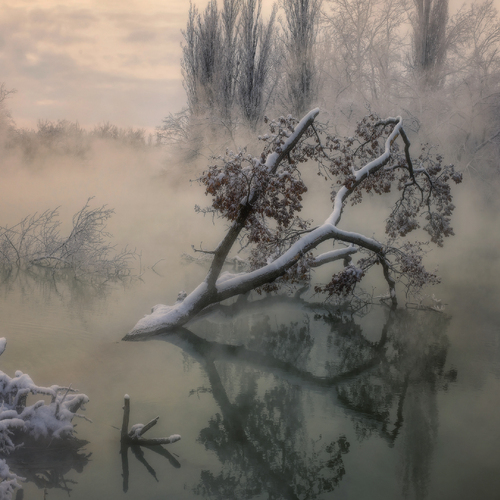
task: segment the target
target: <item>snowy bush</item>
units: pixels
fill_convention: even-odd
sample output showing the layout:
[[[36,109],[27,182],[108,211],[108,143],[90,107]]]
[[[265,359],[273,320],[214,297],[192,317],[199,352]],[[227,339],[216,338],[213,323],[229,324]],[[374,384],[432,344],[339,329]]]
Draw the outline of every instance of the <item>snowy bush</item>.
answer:
[[[50,439],[65,439],[73,437],[73,426],[72,421],[75,416],[85,417],[76,413],[90,400],[83,394],[78,394],[70,387],[63,387],[56,385],[48,387],[42,387],[35,384],[30,376],[20,371],[16,371],[14,378],[12,378],[0,370],[0,457],[6,457],[22,445],[24,436],[37,440]],[[20,487],[20,482],[24,479],[10,472],[7,460],[0,458],[0,500],[6,500],[12,498],[12,493],[15,489]],[[47,404],[46,399],[41,399],[28,406],[27,399],[29,395],[49,396],[51,402]],[[6,345],[6,338],[0,338],[0,355],[4,352]]]

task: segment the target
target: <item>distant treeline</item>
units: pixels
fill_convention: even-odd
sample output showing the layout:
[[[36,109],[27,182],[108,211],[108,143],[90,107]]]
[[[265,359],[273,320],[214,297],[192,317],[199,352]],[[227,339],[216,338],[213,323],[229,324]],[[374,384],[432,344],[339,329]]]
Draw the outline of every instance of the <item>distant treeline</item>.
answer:
[[[98,140],[125,145],[136,148],[145,148],[157,146],[160,142],[157,135],[147,134],[145,130],[140,128],[121,128],[109,123],[99,124],[88,130],[83,128],[76,122],[61,120],[54,122],[46,120],[39,120],[36,129],[11,127],[5,130],[3,147],[7,149],[19,149],[27,160],[36,158],[38,154],[50,152],[57,154],[84,157]]]
[[[448,0],[279,0],[268,18],[264,19],[261,0],[211,0],[203,12],[191,3],[185,30],[181,63],[187,106],[178,112],[169,114],[153,135],[141,129],[123,128],[107,123],[85,130],[77,123],[64,120],[55,122],[40,121],[36,130],[16,127],[4,104],[11,91],[2,84],[0,88],[0,146],[22,151],[26,158],[34,158],[41,150],[83,156],[97,139],[138,147],[152,147],[161,144],[173,144],[181,163],[212,153],[221,147],[245,145],[263,129],[265,116],[293,115],[299,117],[310,108],[319,106],[323,113],[320,119],[330,122],[341,135],[353,129],[356,121],[373,112],[383,116],[403,115],[407,132],[419,132],[420,139],[439,144],[447,159],[466,169],[491,177],[499,172],[500,140],[500,20],[492,0],[479,0],[463,6],[453,15],[449,15]]]
[[[260,129],[265,115],[300,115],[312,107],[320,106],[341,133],[371,111],[383,115],[402,114],[408,127],[447,147],[452,160],[467,168],[498,171],[497,157],[500,150],[500,20],[491,0],[474,2],[461,8],[453,15],[449,15],[448,0],[280,0],[267,20],[263,18],[260,0],[211,0],[203,13],[191,4],[185,31],[181,64],[187,98],[187,108],[166,118],[160,131],[162,141],[184,146],[188,155],[195,156],[211,145],[216,137],[232,143],[239,132]]]
[[[0,146],[5,150],[20,151],[26,160],[31,160],[44,153],[50,153],[80,157],[84,157],[98,141],[127,145],[134,148],[145,148],[158,146],[161,142],[159,134],[149,134],[143,129],[130,127],[122,128],[108,122],[97,125],[90,129],[82,128],[78,123],[65,120],[50,121],[46,120],[39,120],[36,129],[17,127],[5,105],[5,99],[13,92],[7,90],[3,84],[0,88]]]

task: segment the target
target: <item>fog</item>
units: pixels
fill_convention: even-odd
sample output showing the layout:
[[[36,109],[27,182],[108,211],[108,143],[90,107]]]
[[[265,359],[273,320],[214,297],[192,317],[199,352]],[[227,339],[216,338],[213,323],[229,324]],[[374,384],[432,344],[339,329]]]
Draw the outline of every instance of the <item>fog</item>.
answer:
[[[174,304],[179,289],[190,291],[203,279],[206,267],[182,263],[183,252],[193,255],[191,245],[213,248],[223,234],[225,223],[194,213],[194,205],[209,203],[201,186],[191,181],[204,166],[204,160],[183,164],[166,148],[133,146],[95,139],[83,157],[47,151],[28,159],[20,149],[5,150],[2,164],[1,203],[2,223],[10,226],[29,214],[60,206],[61,231],[69,231],[72,215],[93,195],[92,206],[106,204],[116,210],[107,227],[118,247],[129,245],[143,254],[131,273],[141,278],[99,293],[61,281],[53,284],[22,278],[2,290],[2,335],[8,338],[9,349],[2,357],[2,369],[9,374],[20,368],[40,383],[70,383],[91,397],[86,412],[94,423],[78,422],[79,437],[86,439],[93,458],[87,465],[79,458],[83,473],[54,468],[76,483],[71,485],[73,498],[104,495],[110,498],[123,498],[118,437],[123,393],[131,394],[133,423],[161,415],[154,436],[183,435],[182,441],[168,447],[181,468],[173,468],[165,459],[145,450],[146,461],[157,471],[158,484],[129,452],[130,493],[152,497],[168,493],[185,499],[200,497],[207,479],[203,472],[215,463],[225,471],[236,463],[250,485],[256,482],[255,474],[266,478],[267,492],[282,481],[248,466],[254,452],[247,449],[241,462],[222,453],[214,459],[213,443],[200,430],[220,412],[227,411],[212,374],[200,355],[164,342],[122,343],[119,339],[156,303]],[[477,467],[461,483],[474,489],[476,473],[499,460],[495,450],[479,444],[498,429],[486,415],[495,415],[499,372],[498,357],[499,243],[497,204],[484,195],[492,188],[472,175],[453,190],[457,208],[452,220],[456,235],[447,239],[442,249],[434,249],[425,257],[430,269],[438,264],[443,284],[423,291],[441,298],[452,321],[450,328],[437,327],[440,337],[430,345],[449,342],[446,369],[456,369],[459,381],[435,396],[433,390],[416,385],[408,392],[402,438],[396,440],[396,452],[404,455],[402,463],[379,438],[357,438],[352,427],[379,435],[373,426],[325,396],[322,389],[299,389],[303,383],[274,367],[270,373],[241,360],[220,359],[216,365],[229,399],[237,404],[254,382],[259,389],[246,395],[263,431],[280,420],[259,412],[264,397],[275,411],[297,416],[297,422],[286,419],[284,429],[295,429],[293,445],[306,454],[308,439],[334,439],[343,466],[328,472],[338,479],[338,494],[363,496],[377,484],[385,498],[398,498],[405,487],[425,497],[420,488],[431,489],[430,499],[443,487],[457,498],[466,498],[470,491],[456,488],[456,473],[471,465],[457,460],[452,443],[459,437],[460,446],[474,456]],[[291,311],[265,299],[262,308],[246,315],[214,317],[191,325],[194,331],[208,340],[247,345],[260,332],[271,335],[291,325],[290,342],[294,343],[294,324],[303,325],[304,313],[294,305]],[[325,361],[343,357],[326,342],[330,329],[310,316],[312,344],[296,344],[291,355],[298,365],[324,376]],[[389,207],[384,197],[372,197],[360,205],[347,209],[341,227],[374,235],[382,234]],[[305,165],[304,176],[311,188],[304,198],[305,214],[320,223],[330,212],[328,187],[316,175],[314,166]],[[378,341],[385,313],[377,310],[358,321],[366,338]],[[301,461],[290,463],[289,477],[316,477],[311,463],[305,473]],[[377,286],[376,295],[384,292],[384,281],[374,272],[366,287]],[[25,498],[36,498],[40,491],[30,481],[24,485]],[[343,435],[359,453],[340,454]],[[495,475],[486,474],[484,495],[496,488]],[[412,335],[421,340],[434,328],[432,323]],[[404,470],[416,461],[420,471],[414,476]],[[49,497],[62,499],[63,490],[49,489]],[[331,414],[335,414],[335,433],[330,427]],[[261,444],[268,439],[258,435],[251,437]],[[318,279],[328,279],[327,272],[318,271]],[[384,487],[378,484],[379,473],[384,475]],[[378,467],[373,467],[373,457],[378,456]],[[46,457],[41,467],[50,467]],[[13,470],[26,475],[22,467]],[[438,477],[429,483],[426,476]]]
[[[98,5],[90,1],[74,9],[47,1],[3,3],[0,54],[6,89],[18,89],[0,100],[0,227],[11,227],[29,215],[59,207],[60,233],[70,234],[73,215],[86,204],[115,210],[106,227],[113,246],[135,250],[128,277],[95,286],[46,269],[3,272],[0,287],[0,337],[7,337],[8,348],[0,360],[2,370],[12,376],[19,368],[41,385],[70,384],[91,398],[85,413],[94,423],[78,420],[78,438],[90,442],[75,455],[12,457],[7,462],[16,474],[26,477],[24,498],[64,498],[71,491],[72,498],[234,498],[331,498],[332,492],[340,498],[492,498],[498,490],[498,399],[500,375],[499,286],[500,265],[499,184],[498,89],[500,62],[495,59],[485,79],[474,80],[477,68],[469,58],[469,40],[450,49],[448,62],[460,71],[440,74],[441,84],[421,74],[402,59],[414,57],[408,28],[387,80],[366,80],[366,60],[358,73],[331,55],[340,39],[326,43],[324,18],[314,59],[320,80],[307,105],[322,108],[318,120],[339,135],[354,135],[356,121],[371,111],[404,118],[415,158],[426,141],[464,174],[463,183],[452,186],[454,236],[446,237],[442,248],[430,244],[424,259],[427,269],[437,268],[442,282],[410,298],[398,284],[399,310],[391,312],[377,300],[361,314],[340,313],[318,293],[292,297],[262,294],[217,305],[179,331],[142,342],[122,342],[122,337],[156,304],[174,304],[181,289],[189,293],[205,278],[207,262],[191,262],[183,256],[200,257],[191,247],[213,250],[226,232],[227,220],[195,212],[195,205],[210,206],[211,200],[195,179],[227,149],[245,148],[258,159],[264,143],[256,137],[267,132],[264,121],[249,122],[236,92],[231,108],[221,109],[220,74],[198,96],[195,107],[182,87],[181,45],[188,17],[187,2],[105,2]],[[384,241],[386,222],[398,193],[365,196],[361,204],[346,207],[339,227]],[[123,394],[131,394],[131,425],[160,416],[159,424],[147,435],[182,434],[182,439],[157,455],[149,448],[130,449],[119,457]],[[289,80],[296,68],[276,63],[289,60],[282,46],[263,86],[270,97],[259,118],[294,113]],[[302,216],[319,225],[331,214],[331,184],[318,175],[315,162],[299,163],[307,188]],[[361,284],[372,298],[387,293],[387,284],[376,265]],[[314,270],[313,284],[330,280],[332,268]],[[416,306],[433,304],[433,296],[444,304],[444,314]],[[263,2],[262,19],[269,20],[273,4]],[[421,229],[408,236],[423,241],[430,237]],[[280,10],[279,30],[286,26],[284,10]],[[209,2],[198,2],[200,14]]]

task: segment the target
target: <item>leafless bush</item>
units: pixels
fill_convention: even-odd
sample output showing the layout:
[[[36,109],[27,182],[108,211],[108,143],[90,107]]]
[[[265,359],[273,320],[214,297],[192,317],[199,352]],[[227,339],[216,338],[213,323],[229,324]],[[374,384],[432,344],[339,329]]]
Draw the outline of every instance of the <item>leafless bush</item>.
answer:
[[[91,210],[90,197],[84,207],[73,216],[72,229],[68,236],[61,235],[58,208],[41,213],[28,216],[12,227],[0,227],[0,265],[5,272],[15,269],[26,269],[38,266],[49,268],[55,271],[71,271],[76,278],[93,282],[101,282],[130,276],[131,270],[130,262],[137,253],[126,248],[120,251],[108,242],[111,235],[106,230],[106,223],[115,211],[102,206]]]
[[[132,127],[122,128],[108,122],[105,122],[94,127],[90,133],[90,136],[102,139],[115,141],[127,144],[136,147],[144,147],[149,145],[147,140],[145,130],[140,128],[135,129]]]
[[[90,148],[90,144],[85,130],[76,122],[71,122],[67,120],[58,120],[56,123],[48,120],[38,120],[37,129],[18,128],[14,127],[7,142],[7,146],[11,149],[20,149],[26,159],[31,160],[42,154],[51,153],[80,157],[84,157]]]
[[[163,119],[162,125],[157,128],[157,139],[161,144],[172,145],[177,145],[187,143],[191,140],[190,127],[190,114],[188,109],[184,108],[180,112],[174,113],[169,113],[169,115]]]
[[[51,121],[47,120],[39,120],[36,129],[22,128],[17,128],[12,124],[10,132],[4,141],[9,149],[19,149],[26,160],[31,160],[47,154],[84,158],[92,149],[96,139],[125,145],[135,148],[144,148],[154,146],[159,143],[154,141],[152,137],[147,138],[145,129],[131,127],[122,128],[108,122],[97,125],[92,129],[88,130],[80,126],[78,122],[73,122],[66,120]],[[1,123],[2,103],[0,99],[0,133],[2,129]]]

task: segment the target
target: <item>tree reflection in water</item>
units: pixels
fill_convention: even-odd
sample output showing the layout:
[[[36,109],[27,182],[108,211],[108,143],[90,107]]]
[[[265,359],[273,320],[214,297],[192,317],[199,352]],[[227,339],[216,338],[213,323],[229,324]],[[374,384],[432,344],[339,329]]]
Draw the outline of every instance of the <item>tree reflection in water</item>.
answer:
[[[207,427],[200,431],[199,441],[216,453],[222,465],[222,471],[215,474],[207,470],[203,471],[194,491],[206,498],[250,498],[264,494],[273,499],[315,498],[323,493],[333,491],[345,472],[342,455],[349,451],[349,444],[344,435],[326,445],[321,442],[321,438],[308,444],[303,424],[304,416],[301,410],[302,398],[301,388],[286,383],[273,388],[260,397],[257,390],[257,373],[247,378],[243,390],[232,405],[228,416],[228,408],[211,418]],[[235,426],[239,434],[234,435]]]
[[[425,497],[437,427],[436,393],[456,378],[455,370],[445,370],[448,342],[445,332],[449,318],[437,312],[387,308],[378,338],[368,337],[353,317],[328,305],[309,303],[298,298],[288,299],[282,297],[270,302],[273,309],[278,310],[278,302],[287,303],[303,315],[303,320],[285,323],[277,321],[278,313],[265,315],[258,301],[213,307],[205,320],[193,326],[210,332],[209,320],[216,317],[216,340],[207,340],[186,329],[181,329],[160,338],[177,345],[200,362],[207,373],[210,387],[198,389],[212,394],[220,409],[200,432],[198,441],[217,455],[221,468],[216,472],[205,470],[194,488],[195,493],[206,498],[250,498],[264,496],[271,499],[314,499],[334,490],[346,472],[343,458],[351,447],[345,435],[339,435],[328,443],[309,429],[304,401],[307,390],[321,391],[348,414],[353,423],[359,441],[378,435],[392,448],[401,434],[403,492],[406,497],[413,491],[418,498]],[[221,317],[240,327],[223,339],[225,327]],[[249,320],[240,321],[245,312]]]
[[[34,266],[25,270],[18,269],[7,271],[0,269],[0,297],[6,297],[10,295],[17,294],[24,298],[28,298],[31,302],[42,301],[48,304],[59,302],[68,310],[80,314],[82,323],[86,322],[85,312],[91,308],[100,307],[112,292],[121,287],[126,287],[133,283],[137,278],[133,276],[129,276],[112,280],[101,279],[90,282],[77,278],[69,271],[59,270],[56,275],[51,269],[40,266]]]

